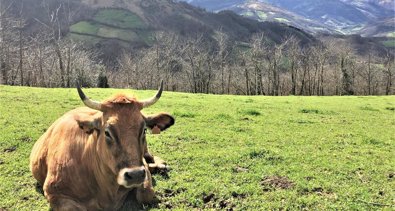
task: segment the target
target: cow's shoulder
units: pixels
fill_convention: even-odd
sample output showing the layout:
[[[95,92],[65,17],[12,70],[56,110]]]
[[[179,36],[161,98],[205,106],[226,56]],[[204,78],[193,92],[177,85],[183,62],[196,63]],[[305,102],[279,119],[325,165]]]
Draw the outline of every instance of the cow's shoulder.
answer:
[[[93,139],[97,138],[97,134],[94,134],[95,131],[93,131],[84,126],[88,125],[88,126],[93,124],[93,122],[100,120],[102,116],[102,113],[88,108],[81,107],[81,108],[74,109],[66,113],[54,123],[42,138],[45,139],[45,144],[48,149],[48,155],[52,159],[56,161],[56,163],[61,163],[68,162],[69,159],[80,161],[82,155],[87,143],[89,139]]]

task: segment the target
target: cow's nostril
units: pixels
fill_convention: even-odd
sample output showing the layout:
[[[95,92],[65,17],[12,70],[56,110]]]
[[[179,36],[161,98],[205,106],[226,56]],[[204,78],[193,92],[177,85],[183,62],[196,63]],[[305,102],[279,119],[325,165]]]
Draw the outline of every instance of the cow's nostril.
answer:
[[[133,179],[131,173],[132,172],[125,172],[124,176],[125,180],[132,180]]]

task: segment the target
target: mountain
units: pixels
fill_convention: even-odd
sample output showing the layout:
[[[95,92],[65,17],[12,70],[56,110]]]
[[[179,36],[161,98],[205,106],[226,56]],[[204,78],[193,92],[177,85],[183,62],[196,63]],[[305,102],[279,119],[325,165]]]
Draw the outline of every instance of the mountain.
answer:
[[[60,20],[55,25],[60,26],[62,35],[70,37],[75,40],[84,42],[94,47],[111,59],[116,58],[125,49],[129,50],[142,48],[151,46],[155,41],[155,37],[157,33],[165,32],[183,37],[194,37],[202,35],[208,42],[213,41],[219,33],[224,33],[232,40],[238,43],[248,42],[252,35],[256,33],[264,33],[271,42],[279,43],[287,37],[292,35],[299,39],[304,44],[315,41],[314,37],[307,33],[296,28],[281,23],[261,22],[240,16],[233,12],[225,11],[214,13],[195,7],[184,2],[176,2],[172,0],[58,0],[24,0],[22,4],[12,4],[11,11],[16,14],[21,11],[22,17],[26,20],[25,33],[37,34],[54,24],[53,20]],[[14,0],[4,0],[12,3]]]
[[[368,10],[375,9],[382,10],[382,9],[395,11],[395,1],[391,0],[340,0],[348,4],[349,4],[353,5],[363,10]]]
[[[91,36],[101,38],[113,38],[130,43],[135,41],[147,45],[151,44],[153,35],[158,32],[164,31],[174,33],[181,36],[195,36],[201,34],[213,39],[219,31],[228,35],[231,39],[243,42],[248,40],[253,33],[264,32],[273,42],[279,42],[285,37],[293,34],[304,42],[308,42],[314,39],[310,35],[292,27],[276,23],[262,23],[257,21],[242,17],[232,12],[228,12],[210,13],[182,2],[175,2],[171,0],[163,0],[159,1],[155,0],[114,0],[110,1],[106,0],[84,0],[85,5],[89,5],[96,8],[96,12],[90,17],[78,22],[70,27],[70,32],[76,35]],[[134,38],[126,34],[135,33]]]
[[[395,9],[394,1],[382,0],[291,0],[234,0],[230,1],[210,0],[189,0],[188,2],[194,5],[213,11],[232,10],[242,15],[262,21],[270,21],[285,22],[285,23],[313,33],[326,32],[344,34],[350,34],[357,33],[368,24],[374,22],[378,21],[384,18],[393,17]]]
[[[391,18],[386,18],[370,23],[366,24],[360,31],[360,32],[363,36],[372,37],[394,37],[395,39],[395,27],[394,25],[395,21],[395,17],[389,17]]]
[[[248,1],[248,2],[228,7],[226,10],[231,10],[246,17],[258,20],[263,22],[264,21],[279,22],[299,28],[304,30],[310,33],[314,33],[318,32],[323,33],[336,33],[336,31],[317,21],[312,20],[290,11],[267,3],[252,1]]]

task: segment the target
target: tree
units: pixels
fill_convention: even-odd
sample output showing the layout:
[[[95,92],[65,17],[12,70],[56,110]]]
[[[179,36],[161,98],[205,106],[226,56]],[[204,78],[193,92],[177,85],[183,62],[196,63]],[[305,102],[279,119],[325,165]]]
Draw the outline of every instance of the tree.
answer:
[[[228,71],[228,76],[226,93],[228,93],[229,95],[230,89],[231,73],[229,68],[228,67],[230,62],[228,59],[231,52],[232,51],[229,38],[227,34],[226,34],[221,30],[220,29],[218,34],[215,38],[217,42],[218,48],[216,54],[216,61],[219,65],[220,73],[220,79],[221,94],[225,94],[225,88],[226,84],[225,80],[226,68]]]
[[[327,62],[329,58],[329,52],[327,48],[322,44],[318,44],[311,47],[311,51],[313,58],[315,69],[316,79],[316,83],[315,90],[316,94],[321,96],[325,95],[324,89],[325,75],[325,67]]]
[[[253,36],[251,42],[251,63],[254,75],[254,83],[253,81],[254,87],[253,92],[256,96],[257,95],[265,94],[263,86],[263,82],[264,60],[266,55],[267,57],[267,51],[266,51],[269,45],[266,41],[266,36],[262,33]]]
[[[330,40],[325,42],[326,46],[329,50],[331,54],[334,61],[335,69],[334,73],[335,79],[335,95],[354,95],[354,86],[355,74],[351,71],[355,70],[351,68],[354,61],[355,60],[352,47],[345,41],[337,42],[334,40]]]
[[[395,55],[391,54],[390,50],[387,50],[385,55],[383,63],[384,65],[384,73],[385,89],[385,93],[386,95],[390,95],[393,89],[393,76],[395,75],[394,60],[394,56]]]
[[[0,72],[2,75],[2,83],[7,84],[15,85],[18,72],[23,75],[22,69],[15,70],[15,66],[16,62],[15,58],[21,57],[17,55],[18,48],[15,46],[19,46],[19,49],[21,49],[17,38],[20,38],[18,31],[18,23],[22,26],[23,20],[18,21],[18,18],[12,15],[10,11],[13,6],[19,2],[13,1],[0,1],[0,68]],[[20,59],[17,61],[20,62]]]
[[[102,88],[109,88],[108,79],[104,72],[102,71],[101,71],[98,77],[98,82],[97,87]]]
[[[289,36],[289,40],[286,47],[287,49],[287,54],[286,54],[289,60],[290,65],[291,83],[291,93],[292,95],[296,95],[297,94],[296,89],[297,91],[297,80],[300,54],[301,54],[300,42],[295,37],[291,36],[290,38]]]
[[[186,73],[191,89],[193,93],[210,93],[210,87],[213,77],[212,59],[213,59],[208,50],[208,47],[205,46],[205,42],[203,36],[199,35],[200,36],[193,37],[189,39],[184,43],[185,47],[184,55],[184,59],[187,65],[185,73]]]

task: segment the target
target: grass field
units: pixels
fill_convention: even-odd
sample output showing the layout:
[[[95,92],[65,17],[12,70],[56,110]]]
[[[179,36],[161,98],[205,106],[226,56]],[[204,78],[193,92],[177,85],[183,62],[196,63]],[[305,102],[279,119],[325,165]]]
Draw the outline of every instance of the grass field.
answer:
[[[100,26],[99,24],[95,24],[87,21],[82,21],[70,26],[70,30],[71,32],[87,34],[96,35],[98,32],[100,28]]]
[[[261,11],[257,11],[256,13],[259,18],[261,21],[265,21],[266,20],[268,16],[265,12]]]
[[[284,18],[275,18],[273,19],[279,22],[288,23],[290,22],[290,21]]]
[[[166,92],[158,103],[144,112],[148,114],[163,111],[173,114],[176,119],[176,125],[160,135],[147,135],[150,151],[168,161],[172,168],[167,177],[159,175],[154,176],[156,183],[155,189],[162,202],[156,206],[146,208],[153,210],[173,209],[177,210],[206,209],[258,210],[279,209],[298,210],[302,209],[321,210],[395,210],[395,96],[383,97],[272,97],[226,96],[176,93]],[[35,191],[35,182],[28,169],[28,158],[33,144],[55,120],[67,111],[82,105],[75,89],[50,89],[0,86],[0,210],[47,210],[48,206],[44,197]],[[93,99],[101,100],[121,90],[107,89],[84,89],[85,93]],[[140,99],[153,95],[155,91],[143,91],[123,90],[137,95]]]
[[[395,39],[389,39],[385,41],[382,41],[383,45],[387,47],[390,47],[395,48]]]
[[[130,12],[130,11],[119,9],[102,9],[97,12],[94,17],[94,20],[101,23],[113,26],[113,27],[122,28],[133,29],[137,28],[141,29],[147,27],[143,21],[136,15]]]
[[[389,37],[395,37],[395,32],[391,32],[386,35]]]
[[[92,20],[86,21],[81,21],[71,26],[70,25],[71,38],[78,41],[83,41],[94,45],[95,44],[107,38],[112,38],[123,41],[128,43],[132,42],[139,43],[152,44],[152,34],[147,28],[146,24],[136,15],[128,11],[120,9],[100,9],[94,16]]]

